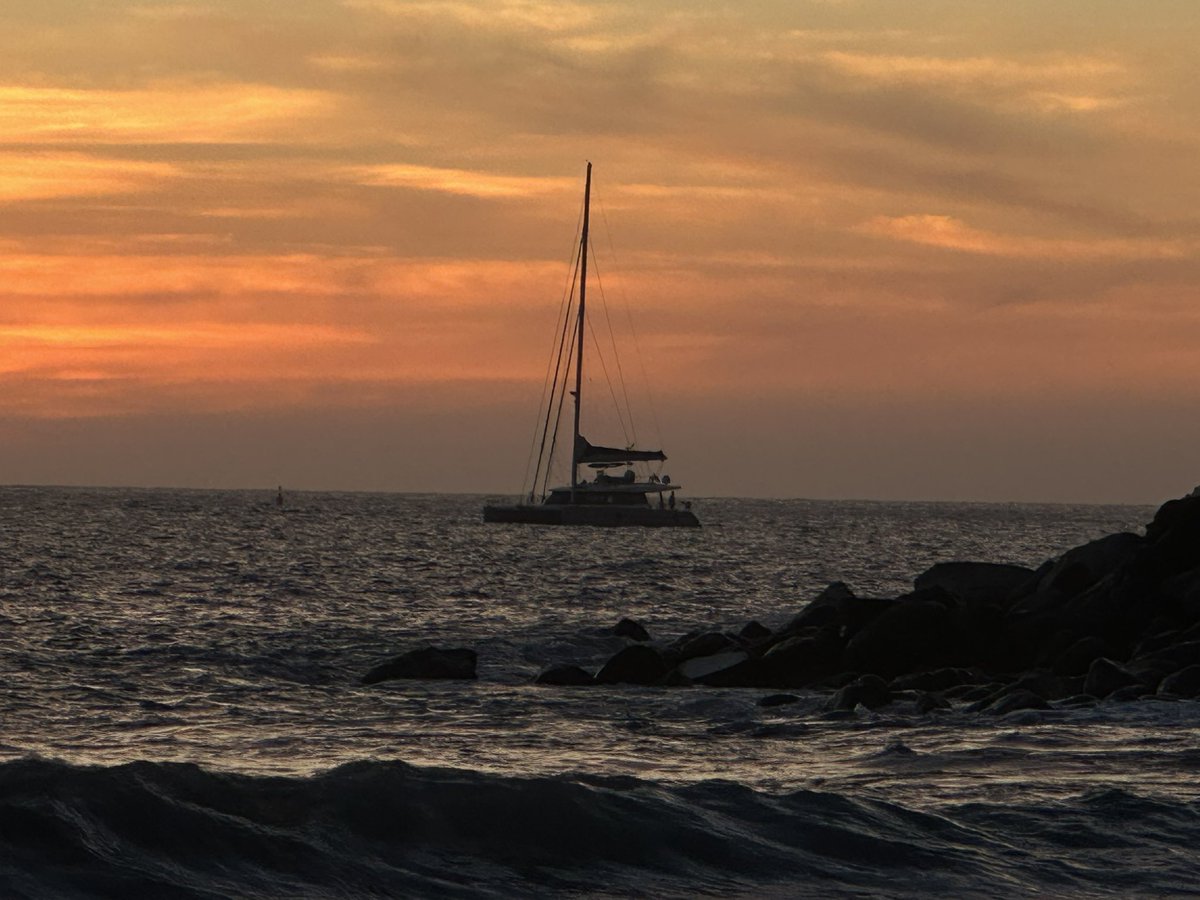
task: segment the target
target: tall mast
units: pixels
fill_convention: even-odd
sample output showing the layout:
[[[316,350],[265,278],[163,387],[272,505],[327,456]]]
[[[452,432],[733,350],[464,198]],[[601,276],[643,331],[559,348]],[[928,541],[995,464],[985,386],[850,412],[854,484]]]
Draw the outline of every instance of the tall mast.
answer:
[[[577,343],[574,400],[574,430],[572,446],[571,487],[573,502],[578,481],[578,474],[580,439],[582,364],[584,348],[585,310],[589,237],[589,216],[591,175],[592,165],[589,160],[586,171],[584,205],[581,242],[581,265],[577,334]]]

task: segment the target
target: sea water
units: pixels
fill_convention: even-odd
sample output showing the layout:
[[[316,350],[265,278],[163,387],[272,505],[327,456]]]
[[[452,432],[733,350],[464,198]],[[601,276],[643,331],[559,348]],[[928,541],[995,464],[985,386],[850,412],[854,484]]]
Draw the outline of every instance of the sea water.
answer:
[[[702,529],[613,530],[482,524],[482,496],[290,493],[280,509],[272,492],[37,488],[3,488],[0,505],[0,897],[794,896],[1152,896],[1200,892],[1200,703],[1152,701],[986,716],[959,709],[921,713],[902,704],[832,717],[816,692],[786,706],[760,707],[765,691],[750,689],[534,686],[535,674],[551,663],[572,662],[594,669],[625,643],[610,627],[630,615],[663,641],[700,629],[738,629],[751,619],[778,628],[830,581],[843,580],[859,595],[896,596],[935,561],[971,559],[1032,565],[1115,530],[1140,530],[1154,512],[1144,507],[740,500],[697,500]],[[478,651],[478,681],[358,683],[369,667],[426,643]]]

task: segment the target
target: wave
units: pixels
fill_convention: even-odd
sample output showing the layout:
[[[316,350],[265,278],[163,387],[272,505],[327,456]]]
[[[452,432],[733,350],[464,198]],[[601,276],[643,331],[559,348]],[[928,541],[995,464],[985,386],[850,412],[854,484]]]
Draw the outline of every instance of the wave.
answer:
[[[775,795],[719,780],[675,787],[624,777],[515,777],[385,762],[357,762],[309,777],[256,776],[206,770],[191,764],[137,762],[112,767],[80,766],[34,757],[0,764],[0,892],[6,897],[325,897],[574,895],[603,896],[1009,896],[1043,891],[1091,896],[1132,890],[1169,894],[1198,881],[1200,870],[1190,849],[1200,835],[1200,814],[1192,804],[1150,800],[1113,789],[1091,792],[1069,808],[973,804],[933,814],[888,803],[808,790]]]

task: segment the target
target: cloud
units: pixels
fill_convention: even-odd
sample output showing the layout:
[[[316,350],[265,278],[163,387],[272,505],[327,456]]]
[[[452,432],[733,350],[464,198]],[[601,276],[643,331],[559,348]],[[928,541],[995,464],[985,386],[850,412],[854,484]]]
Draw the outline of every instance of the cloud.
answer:
[[[1200,248],[1200,243],[1179,240],[1102,238],[1089,240],[1047,236],[1004,235],[973,228],[954,218],[942,215],[919,214],[895,217],[878,216],[861,225],[862,232],[945,249],[990,255],[1058,259],[1185,259],[1194,256]]]

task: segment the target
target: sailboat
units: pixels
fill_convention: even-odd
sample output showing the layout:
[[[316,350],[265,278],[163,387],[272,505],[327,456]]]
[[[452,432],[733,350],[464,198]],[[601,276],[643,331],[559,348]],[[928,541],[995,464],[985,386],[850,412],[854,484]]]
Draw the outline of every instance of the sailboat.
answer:
[[[592,164],[587,163],[581,236],[578,260],[578,300],[574,325],[568,332],[569,319],[565,319],[558,357],[560,364],[566,354],[567,367],[556,366],[531,491],[516,504],[486,504],[483,509],[483,522],[569,525],[667,527],[697,527],[701,524],[687,502],[677,505],[675,495],[681,485],[673,484],[668,475],[651,474],[640,479],[632,467],[636,463],[666,462],[664,451],[592,445],[580,432],[581,417],[586,317],[587,273]],[[561,398],[574,357],[573,426],[569,484],[551,488],[538,497],[536,487],[543,472],[548,473],[557,439],[558,417],[555,410],[555,396]],[[591,479],[579,475],[583,466],[595,473]],[[558,382],[561,370],[565,382]],[[622,468],[620,475],[609,473]]]

